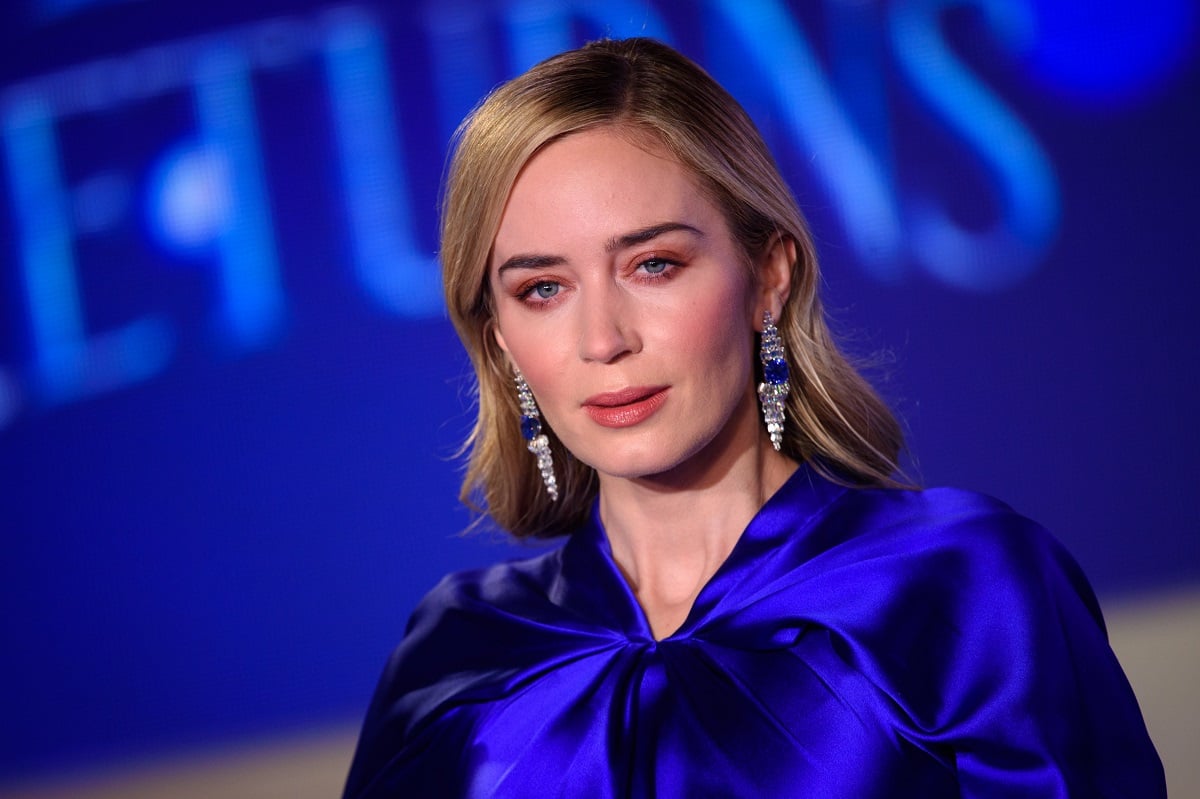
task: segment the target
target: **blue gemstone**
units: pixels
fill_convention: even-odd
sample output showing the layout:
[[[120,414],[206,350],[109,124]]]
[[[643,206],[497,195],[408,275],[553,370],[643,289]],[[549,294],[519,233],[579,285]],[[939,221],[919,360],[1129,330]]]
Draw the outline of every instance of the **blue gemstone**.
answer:
[[[781,358],[776,358],[767,361],[764,365],[764,376],[767,382],[774,385],[781,385],[787,382],[789,376],[789,372],[787,364],[785,360]]]
[[[541,433],[541,423],[538,417],[523,415],[521,418],[521,430],[523,437],[527,440],[531,440]]]

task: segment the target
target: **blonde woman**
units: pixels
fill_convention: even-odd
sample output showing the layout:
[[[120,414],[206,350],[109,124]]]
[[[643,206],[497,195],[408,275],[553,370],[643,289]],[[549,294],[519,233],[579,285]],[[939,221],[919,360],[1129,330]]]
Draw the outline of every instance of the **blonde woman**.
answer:
[[[819,301],[817,259],[804,219],[758,133],[741,107],[697,66],[659,42],[601,41],[550,59],[495,91],[462,125],[445,190],[441,250],[448,308],[478,376],[478,410],[462,497],[517,537],[564,537],[564,545],[536,558],[447,577],[419,605],[372,701],[347,785],[346,796],[529,797],[1164,797],[1162,770],[1129,687],[1107,644],[1097,601],[1076,564],[1046,532],[993,499],[956,490],[915,490],[896,477],[901,435],[889,411],[833,344]]]

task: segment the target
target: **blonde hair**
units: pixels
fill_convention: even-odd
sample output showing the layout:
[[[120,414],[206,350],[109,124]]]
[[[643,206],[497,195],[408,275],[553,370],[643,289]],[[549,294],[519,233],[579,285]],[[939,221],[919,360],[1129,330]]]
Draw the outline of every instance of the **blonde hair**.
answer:
[[[442,202],[441,257],[448,312],[475,368],[478,411],[475,425],[462,450],[469,455],[460,499],[518,537],[549,537],[570,532],[587,516],[598,487],[595,472],[570,454],[548,427],[561,498],[551,501],[519,430],[519,412],[512,372],[496,341],[488,274],[489,255],[507,198],[520,170],[535,153],[560,137],[608,124],[656,141],[699,178],[748,257],[754,260],[781,235],[796,242],[791,295],[777,323],[787,350],[793,388],[788,397],[783,452],[797,461],[807,461],[835,480],[858,486],[894,486],[902,437],[899,426],[882,400],[841,354],[831,336],[818,295],[819,274],[814,244],[801,212],[758,131],[741,106],[700,67],[669,47],[651,39],[603,40],[553,57],[493,91],[468,117],[458,131]]]

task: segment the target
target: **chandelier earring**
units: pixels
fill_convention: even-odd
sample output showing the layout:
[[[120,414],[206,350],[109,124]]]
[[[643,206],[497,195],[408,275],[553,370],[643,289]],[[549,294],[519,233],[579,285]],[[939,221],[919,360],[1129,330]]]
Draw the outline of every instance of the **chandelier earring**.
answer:
[[[762,366],[764,380],[757,388],[765,424],[772,444],[776,451],[781,451],[785,419],[785,400],[789,390],[789,371],[782,341],[770,311],[765,311],[763,317],[763,330],[761,335],[759,356]]]
[[[548,437],[543,433],[539,411],[532,393],[521,372],[514,368],[514,373],[521,413],[520,423],[521,433],[530,452],[535,455],[538,469],[543,482],[552,501],[556,501],[559,495]]]

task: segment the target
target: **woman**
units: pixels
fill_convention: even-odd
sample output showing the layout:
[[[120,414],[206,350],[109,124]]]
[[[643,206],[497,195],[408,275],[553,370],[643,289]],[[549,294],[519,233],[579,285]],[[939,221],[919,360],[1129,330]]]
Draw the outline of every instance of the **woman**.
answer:
[[[1162,772],[1131,691],[1106,642],[1098,605],[1077,565],[1047,533],[994,500],[961,491],[914,491],[896,482],[899,426],[831,341],[817,296],[817,261],[804,221],[758,133],[740,106],[693,63],[658,42],[603,41],[550,59],[497,90],[464,122],[449,174],[443,211],[442,254],[448,307],[479,378],[479,407],[463,494],[516,536],[567,536],[564,546],[536,558],[448,577],[423,600],[377,689],[348,780],[346,796],[655,796],[834,797],[1165,796]]]

